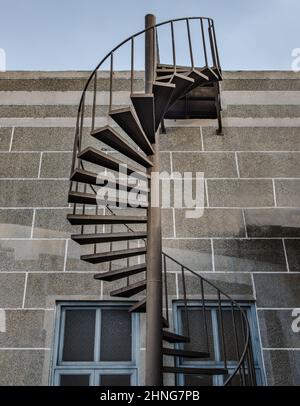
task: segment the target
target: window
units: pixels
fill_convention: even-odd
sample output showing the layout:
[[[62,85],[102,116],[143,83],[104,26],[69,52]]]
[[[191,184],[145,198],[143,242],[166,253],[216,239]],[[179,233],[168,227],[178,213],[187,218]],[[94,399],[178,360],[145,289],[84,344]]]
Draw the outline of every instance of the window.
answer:
[[[199,303],[195,302],[188,305],[188,316],[190,328],[189,334],[190,338],[190,342],[185,344],[178,344],[178,348],[183,348],[187,350],[203,352],[207,352],[207,337],[208,336],[210,358],[200,359],[195,359],[179,358],[177,361],[177,366],[201,367],[210,368],[224,368],[224,357],[220,329],[220,321],[217,303],[212,302],[206,307],[207,335],[204,326],[205,319],[202,308]],[[262,358],[259,340],[255,308],[253,304],[247,303],[239,304],[245,312],[250,326],[253,353],[257,383],[259,385],[264,385],[264,378],[262,364]],[[223,305],[223,319],[227,366],[230,376],[237,365],[238,361],[236,343],[233,337],[233,325],[231,307]],[[211,376],[205,375],[201,376],[181,374],[177,378],[177,385],[196,386],[221,386],[228,376],[217,375]],[[175,328],[180,334],[187,335],[186,314],[182,305],[178,302],[175,306],[175,315],[176,313]],[[235,319],[237,335],[241,347],[243,341],[242,337],[243,333],[241,318],[237,316],[239,312],[235,312]],[[240,385],[240,378],[237,374],[233,379],[231,384],[235,386]],[[239,354],[243,349],[239,348]]]
[[[128,312],[129,304],[90,304],[59,304],[58,309],[58,316],[56,330],[56,338],[53,361],[54,361],[52,383],[58,386],[114,386],[119,385],[128,386],[137,384],[137,346],[138,320],[137,315]]]

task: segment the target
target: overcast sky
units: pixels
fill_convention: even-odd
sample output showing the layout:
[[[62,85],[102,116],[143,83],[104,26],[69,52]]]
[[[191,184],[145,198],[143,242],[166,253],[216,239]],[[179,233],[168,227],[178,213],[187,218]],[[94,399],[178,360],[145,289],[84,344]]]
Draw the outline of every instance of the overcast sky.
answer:
[[[143,28],[145,14],[150,13],[156,14],[158,22],[172,18],[190,16],[208,16],[214,18],[222,66],[226,70],[252,69],[291,70],[291,53],[293,48],[300,48],[300,0],[151,0],[0,0],[0,47],[6,50],[7,70],[90,70],[112,48],[126,37]]]

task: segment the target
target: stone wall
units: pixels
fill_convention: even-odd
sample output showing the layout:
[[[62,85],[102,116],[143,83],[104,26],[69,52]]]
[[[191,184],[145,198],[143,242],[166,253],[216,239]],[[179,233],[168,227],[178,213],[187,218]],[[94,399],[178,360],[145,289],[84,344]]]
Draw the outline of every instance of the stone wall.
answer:
[[[187,120],[180,122],[167,122],[167,134],[161,136],[161,157],[164,170],[203,171],[205,175],[206,195],[204,215],[198,219],[186,219],[183,209],[163,209],[163,243],[165,251],[191,268],[203,274],[237,299],[256,300],[257,312],[268,384],[300,385],[300,335],[291,331],[292,309],[300,306],[300,163],[300,76],[290,72],[226,72],[222,88],[223,111],[225,129],[223,138],[215,135],[214,122],[208,121]],[[112,287],[94,280],[95,266],[85,264],[78,258],[85,251],[70,240],[70,234],[76,232],[66,223],[68,182],[77,103],[87,74],[83,72],[7,72],[0,75],[0,309],[0,385],[48,385],[55,315],[56,300],[97,300],[110,299],[109,292]],[[129,86],[128,75],[120,72],[114,84],[119,90],[114,104],[122,105],[127,103]],[[180,287],[176,271],[170,271],[171,296],[180,297]],[[99,79],[99,95],[107,98],[108,82],[106,76]],[[103,124],[106,106],[98,109],[98,124]],[[142,90],[142,76],[138,72],[135,86]],[[142,322],[141,350],[144,354],[143,326]],[[139,382],[143,381],[143,368]]]

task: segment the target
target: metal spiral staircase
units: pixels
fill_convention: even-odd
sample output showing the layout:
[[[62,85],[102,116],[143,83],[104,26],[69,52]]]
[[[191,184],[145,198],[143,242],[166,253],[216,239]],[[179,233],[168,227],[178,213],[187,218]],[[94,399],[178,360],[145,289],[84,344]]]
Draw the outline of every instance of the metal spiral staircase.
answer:
[[[245,312],[232,298],[198,273],[186,267],[162,251],[160,208],[149,205],[152,192],[150,179],[152,172],[159,171],[159,136],[164,130],[164,118],[209,118],[218,120],[218,133],[222,133],[219,82],[222,78],[218,54],[213,19],[199,17],[183,18],[155,24],[154,16],[147,15],[145,29],[125,40],[106,55],[91,74],[83,90],[78,111],[70,180],[69,201],[73,208],[73,213],[68,215],[68,222],[79,227],[79,233],[71,236],[74,241],[90,249],[80,260],[99,266],[101,271],[93,277],[99,281],[127,282],[109,293],[114,297],[130,298],[144,291],[144,298],[133,305],[129,312],[146,312],[146,385],[159,385],[163,384],[163,373],[174,374],[223,376],[223,384],[255,385],[256,381],[249,325]],[[219,366],[214,368],[179,366],[178,360],[204,360],[210,358],[213,350],[208,323],[208,310],[212,299],[217,303],[219,323],[218,339],[222,348]],[[201,333],[206,346],[200,351],[191,349],[190,334],[191,328],[189,307],[190,299],[187,292],[187,275],[194,277],[200,287],[192,299],[200,301],[203,315]],[[121,108],[114,104],[116,93],[114,63],[117,52],[126,46],[128,50],[130,72],[129,105]],[[182,321],[182,332],[170,331],[168,281],[168,266],[179,266],[178,276],[181,285]],[[145,42],[145,92],[135,91],[136,79],[135,74],[136,42],[142,38]],[[100,98],[97,87],[106,63],[109,65],[107,125],[98,127],[98,106],[103,106],[107,102]],[[190,59],[189,66],[177,66],[176,28],[178,23],[183,25],[186,32],[186,46]],[[162,51],[160,47],[161,30],[169,30],[170,41],[163,40],[164,48],[170,51],[173,63],[162,63],[159,55]],[[229,373],[227,350],[228,340],[234,342],[236,363]],[[127,183],[126,176],[119,176],[116,182],[112,175],[120,172],[120,164],[124,175],[128,175],[135,180],[134,187],[138,200],[132,197],[132,184]],[[118,196],[114,198],[100,193],[103,187],[118,191]],[[194,50],[201,51],[203,62],[195,63]],[[230,325],[225,326],[224,313],[230,311]],[[199,28],[198,35],[194,36],[195,27]],[[163,359],[171,361],[163,364]]]

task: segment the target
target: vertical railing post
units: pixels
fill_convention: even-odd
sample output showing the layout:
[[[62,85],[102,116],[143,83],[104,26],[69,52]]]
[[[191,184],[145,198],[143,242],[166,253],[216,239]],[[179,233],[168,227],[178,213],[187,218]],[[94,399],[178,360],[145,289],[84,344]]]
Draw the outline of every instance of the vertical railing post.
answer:
[[[146,256],[147,270],[146,313],[146,351],[145,384],[149,386],[159,386],[163,384],[162,363],[162,264],[162,249],[161,226],[161,212],[160,207],[151,207],[151,196],[149,196],[148,218],[147,231],[147,252]],[[145,36],[145,93],[152,93],[152,87],[154,79],[154,72],[156,64],[156,57],[155,52],[156,48],[155,41],[155,29],[146,31]],[[153,165],[147,173],[159,172],[159,141],[157,132],[154,146],[154,153],[151,158]],[[155,16],[151,15],[146,15],[145,20],[145,28],[156,25]],[[151,190],[151,195],[160,191]]]

